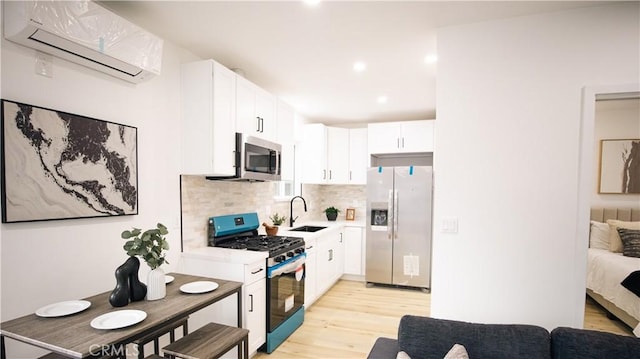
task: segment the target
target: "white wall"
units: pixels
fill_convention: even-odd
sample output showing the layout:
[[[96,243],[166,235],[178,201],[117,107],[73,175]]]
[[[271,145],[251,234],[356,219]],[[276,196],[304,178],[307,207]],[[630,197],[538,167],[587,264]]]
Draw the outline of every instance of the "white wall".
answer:
[[[0,231],[2,237],[1,266],[1,307],[2,321],[34,312],[40,306],[63,300],[77,299],[112,289],[115,285],[114,270],[128,258],[122,248],[121,232],[132,227],[147,229],[160,222],[168,226],[170,249],[168,259],[170,264],[162,267],[170,272],[178,262],[180,255],[180,195],[179,190],[180,128],[179,63],[196,59],[193,55],[165,42],[162,71],[161,75],[142,84],[133,85],[78,65],[53,58],[53,78],[34,75],[34,51],[2,39],[2,66],[1,91],[3,98],[138,127],[138,157],[139,215],[107,218],[63,220],[45,222],[1,224]],[[9,358],[31,358],[42,352],[7,339],[7,354]],[[140,276],[145,277],[148,267],[142,262]]]
[[[595,111],[594,136],[593,151],[593,183],[591,204],[595,207],[615,207],[628,208],[640,206],[640,194],[599,194],[600,154],[600,141],[604,139],[640,139],[640,99],[637,98],[633,99],[626,99],[599,101],[596,102]]]
[[[578,223],[584,223],[586,210],[580,208],[579,174],[582,88],[588,85],[607,85],[636,82],[639,78],[640,14],[637,2],[618,5],[523,17],[445,28],[438,33],[437,146],[434,167],[437,178],[434,196],[433,282],[431,312],[434,317],[493,323],[532,323],[551,329],[561,325],[581,327],[583,322],[585,270],[587,239]],[[460,231],[456,234],[440,234],[443,217],[458,217]]]

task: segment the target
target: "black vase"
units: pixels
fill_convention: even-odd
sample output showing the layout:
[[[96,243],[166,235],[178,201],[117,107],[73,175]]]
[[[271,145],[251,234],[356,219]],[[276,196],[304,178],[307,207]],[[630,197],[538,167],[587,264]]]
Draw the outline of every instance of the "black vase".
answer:
[[[331,221],[335,221],[337,218],[337,212],[330,212],[332,213],[327,212],[326,215],[328,220]]]
[[[122,265],[117,268],[115,272],[116,282],[116,286],[109,297],[110,304],[114,307],[122,307],[128,305],[129,301],[139,301],[145,298],[147,289],[145,285],[138,280],[138,272],[140,263],[138,258],[131,256]]]

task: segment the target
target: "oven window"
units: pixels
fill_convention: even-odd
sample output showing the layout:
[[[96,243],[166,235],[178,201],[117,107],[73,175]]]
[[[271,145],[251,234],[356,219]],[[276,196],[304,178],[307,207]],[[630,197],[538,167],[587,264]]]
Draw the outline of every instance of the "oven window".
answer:
[[[304,264],[290,272],[279,275],[268,279],[268,304],[269,312],[267,316],[267,325],[270,333],[275,329],[290,316],[303,306],[304,302],[304,275],[305,265]]]
[[[251,172],[255,172],[269,174],[281,174],[277,164],[280,160],[280,153],[266,148],[247,143],[245,145],[245,170]]]

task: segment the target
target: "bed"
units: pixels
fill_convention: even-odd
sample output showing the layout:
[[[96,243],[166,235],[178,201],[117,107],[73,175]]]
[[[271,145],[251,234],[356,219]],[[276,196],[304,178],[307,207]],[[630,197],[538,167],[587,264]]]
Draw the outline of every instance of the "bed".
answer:
[[[587,267],[587,294],[609,312],[632,328],[636,336],[640,337],[640,297],[629,289],[629,281],[625,282],[625,286],[620,284],[633,272],[640,271],[640,258],[625,256],[621,253],[611,251],[612,247],[609,240],[611,228],[606,224],[608,220],[617,220],[627,222],[640,222],[640,209],[598,208],[593,208],[591,212],[591,223]]]

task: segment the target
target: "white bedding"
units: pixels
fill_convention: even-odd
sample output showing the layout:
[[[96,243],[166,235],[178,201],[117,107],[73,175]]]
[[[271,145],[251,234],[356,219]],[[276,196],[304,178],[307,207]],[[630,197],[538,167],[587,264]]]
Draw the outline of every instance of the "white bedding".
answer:
[[[589,248],[588,253],[587,280],[587,287],[600,295],[633,317],[640,320],[640,298],[620,284],[631,272],[640,270],[640,258],[626,257],[619,253],[614,253],[604,249]],[[640,332],[640,325],[633,330],[637,337]]]

